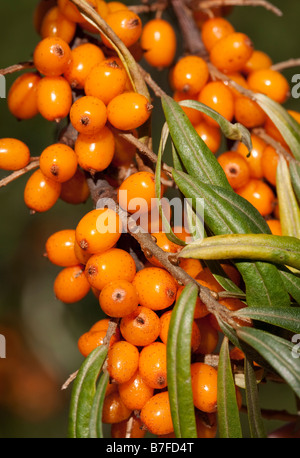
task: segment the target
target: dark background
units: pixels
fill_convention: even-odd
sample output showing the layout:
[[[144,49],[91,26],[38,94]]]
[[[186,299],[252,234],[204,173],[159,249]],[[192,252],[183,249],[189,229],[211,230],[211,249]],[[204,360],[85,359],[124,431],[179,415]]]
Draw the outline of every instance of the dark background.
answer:
[[[0,191],[0,331],[7,339],[7,359],[0,359],[0,438],[39,437],[54,438],[67,436],[68,413],[70,390],[61,391],[61,386],[70,374],[78,368],[83,359],[77,350],[77,340],[101,315],[98,303],[92,293],[80,303],[65,305],[56,300],[53,293],[53,281],[59,269],[52,265],[43,257],[45,241],[53,232],[66,228],[74,228],[79,220],[91,207],[90,201],[83,205],[71,206],[60,201],[46,214],[30,215],[23,201],[23,191],[28,176],[24,176]],[[280,18],[261,7],[235,7],[229,18],[237,30],[248,34],[256,47],[268,53],[275,63],[300,56],[299,22],[300,2],[296,0],[274,0],[273,4],[281,8],[284,14]],[[38,0],[0,0],[0,69],[31,58],[34,48],[40,38],[33,27],[33,12]],[[32,156],[38,156],[44,148],[53,142],[56,134],[56,126],[39,117],[23,122],[16,121],[8,111],[5,99],[0,99],[0,137],[15,137],[23,141],[29,146]],[[259,387],[263,408],[295,412],[293,395],[288,388],[274,384]],[[164,87],[168,74],[155,71],[152,77]],[[277,421],[266,421],[266,427],[269,432],[283,423]],[[300,111],[299,100],[295,99],[287,102],[286,106]],[[159,109],[155,116],[154,131],[162,127]],[[294,68],[283,73],[289,78],[300,69]],[[6,79],[8,89],[17,75],[10,75]],[[246,422],[242,415],[246,437],[248,433]]]

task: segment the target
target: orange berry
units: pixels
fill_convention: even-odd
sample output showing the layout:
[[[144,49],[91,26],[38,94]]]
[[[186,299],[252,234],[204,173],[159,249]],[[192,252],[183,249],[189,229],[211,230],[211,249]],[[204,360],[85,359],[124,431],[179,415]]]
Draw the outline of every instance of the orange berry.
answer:
[[[196,419],[197,437],[200,438],[215,438],[217,433],[217,418],[216,413],[206,413],[197,411],[196,414]]]
[[[139,352],[137,347],[128,342],[120,340],[122,341],[114,343],[110,348],[108,352],[107,363],[107,370],[111,378],[117,383],[123,383],[128,381],[134,375],[138,368],[139,364]]]
[[[166,344],[161,342],[154,342],[147,346],[143,347],[140,353],[139,364],[139,371],[141,376],[147,385],[155,389],[161,389],[167,387],[167,355]]]
[[[221,263],[221,266],[230,279],[238,286],[242,285],[241,284],[241,275],[237,269],[236,267],[231,264],[227,263]]]
[[[180,258],[179,262],[179,266],[189,275],[193,278],[194,278],[201,272],[203,268],[201,263],[199,260],[191,258]]]
[[[29,164],[30,160],[30,151],[28,147],[24,142],[19,140],[15,138],[0,138],[0,169],[5,170],[14,171],[19,170],[25,167]]]
[[[180,247],[174,243],[169,240],[165,232],[163,231],[152,233],[152,235],[155,238],[157,246],[159,246],[162,250],[171,254],[172,253],[177,253]],[[155,266],[159,267],[163,267],[161,263],[158,260],[158,259],[153,256],[152,256],[148,258],[149,262]]]
[[[99,99],[95,97],[89,96],[82,96],[73,103],[70,110],[70,121],[73,126],[79,133],[83,133],[87,135],[93,135],[99,132],[105,125],[107,120],[107,116],[106,107],[104,103]]]
[[[44,149],[41,154],[39,161],[41,170],[46,177],[60,183],[70,180],[76,172],[78,164],[77,160],[77,156],[72,148],[62,143],[57,143],[49,146]]]
[[[87,280],[84,274],[84,271],[81,265],[76,265],[74,266],[66,267],[62,269],[56,277],[54,283],[54,291],[56,298],[65,303],[73,303],[77,302],[81,300],[87,295],[90,290],[90,285]]]
[[[104,344],[106,336],[106,330],[97,330],[95,331],[88,331],[81,335],[77,342],[78,348],[81,354],[86,357],[96,348]],[[110,347],[119,340],[119,336],[117,334],[113,334],[110,341],[109,347]],[[109,392],[115,392],[115,390],[110,389]]]
[[[85,170],[93,173],[105,170],[110,164],[113,158],[115,149],[115,142],[111,129],[105,125],[100,131],[92,135],[88,135],[80,132],[75,143],[75,152],[76,152],[79,165]]]
[[[52,7],[56,6],[56,0],[39,0],[39,1],[34,9],[33,18],[34,28],[39,35],[41,26],[43,19],[47,13]]]
[[[24,191],[24,201],[28,208],[35,212],[43,212],[47,211],[54,206],[58,199],[60,195],[61,187],[61,183],[55,181],[48,178],[44,175],[40,169],[37,169],[30,177],[27,181]]]
[[[197,297],[195,309],[194,314],[194,319],[201,318],[209,313],[206,306],[200,299],[200,297]],[[184,288],[184,286],[181,286],[178,288],[176,300],[178,300]]]
[[[149,401],[145,404],[140,413],[140,417],[142,422],[150,433],[157,435],[162,435],[172,433],[174,429],[172,420],[169,397],[168,391],[164,391],[154,395]]]
[[[240,141],[237,146],[236,152],[242,155],[248,163],[250,172],[250,177],[259,179],[263,177],[263,173],[262,168],[261,161],[266,144],[261,138],[256,135],[252,133],[251,135],[252,147],[250,154],[248,148]]]
[[[119,239],[121,235],[120,220],[118,215],[114,210],[107,208],[90,210],[85,216],[83,216],[77,225],[76,230],[76,241],[83,250],[92,254],[101,253],[113,247]]]
[[[124,3],[117,1],[109,1],[111,2],[107,2],[107,5],[109,13],[113,13],[113,12],[125,9],[128,9],[127,5],[124,4]]]
[[[64,77],[60,76],[55,77],[44,77],[38,82],[37,89],[37,104],[39,112],[47,121],[59,121],[67,116],[68,116],[72,103],[72,91],[70,86]]]
[[[202,103],[213,109],[224,117],[229,121],[233,120],[234,112],[234,98],[230,89],[225,86],[221,81],[214,81],[207,83],[201,91],[197,99]],[[203,113],[203,118],[209,125],[218,126],[217,122],[209,116]]]
[[[135,287],[138,295],[140,305],[147,307],[153,310],[162,310],[172,305],[176,298],[177,289],[178,287],[176,282],[169,272],[162,268],[158,267],[147,267],[137,272],[132,283]]]
[[[40,34],[42,38],[51,37],[58,37],[62,39],[69,44],[73,39],[75,35],[76,29],[76,23],[66,18],[58,7],[54,6],[46,13],[42,21],[40,30]]]
[[[239,72],[235,72],[227,74],[229,80],[231,80],[236,83],[240,86],[245,89],[248,89],[248,84],[246,78]],[[237,89],[230,85],[228,85],[235,99],[236,98],[242,97],[242,93]]]
[[[71,229],[64,229],[66,230],[61,230],[54,233],[47,239],[45,247],[47,257],[51,263],[63,267],[67,267],[77,265],[78,261],[74,251],[75,239],[75,230]]]
[[[204,412],[211,413],[216,412],[217,408],[217,370],[211,366],[207,364],[201,362],[191,363],[191,369],[192,389],[193,393],[194,405],[200,410]]]
[[[102,50],[96,45],[92,43],[83,43],[71,50],[71,62],[68,67],[64,73],[64,77],[69,83],[72,88],[77,89],[83,89],[85,84],[86,80],[94,67],[105,59],[105,56]]]
[[[249,129],[256,127],[262,126],[266,120],[266,114],[262,109],[255,101],[250,99],[247,97],[242,96],[235,99],[234,104],[234,114],[236,121],[242,124]]]
[[[101,308],[103,312],[109,316],[114,317],[122,317],[134,311],[139,305],[137,293],[135,288],[132,283],[125,280],[117,280],[106,285],[101,291],[99,297],[99,303]]]
[[[118,390],[121,398],[126,407],[132,410],[138,411],[142,409],[146,403],[153,395],[154,389],[147,384],[138,370],[128,381],[120,384],[119,383]]]
[[[217,281],[211,272],[206,266],[196,277],[197,282],[201,284],[201,285],[210,289],[215,292],[221,292],[223,289],[219,283]]]
[[[189,56],[182,57],[175,65],[172,72],[172,80],[175,90],[184,93],[189,96],[198,94],[208,81],[209,75],[208,67],[206,61],[200,57],[192,55],[187,55]]]
[[[270,145],[267,145],[263,152],[261,160],[261,164],[262,168],[263,176],[270,184],[276,186],[276,180],[277,168],[279,160],[279,155],[276,151],[275,148]]]
[[[176,51],[176,34],[171,24],[167,21],[160,18],[149,20],[144,26],[141,35],[141,45],[144,52],[144,58],[151,66],[161,68],[168,67],[172,64]]]
[[[209,125],[207,122],[203,121],[194,126],[196,131],[208,147],[212,153],[216,153],[219,149],[221,145],[221,140],[222,140],[220,128],[217,126]]]
[[[146,122],[149,118],[151,113],[152,107],[147,98],[143,95],[136,92],[129,91],[118,95],[109,102],[107,106],[107,114],[109,122],[117,129],[126,131],[138,128]]]
[[[270,186],[266,183],[260,180],[254,179],[250,179],[247,184],[242,187],[235,190],[239,195],[243,197],[247,200],[260,212],[263,217],[271,213],[272,213],[275,197],[274,193]]]
[[[128,419],[122,421],[122,422],[111,424],[111,438],[125,438],[127,437],[132,438],[144,438],[146,431],[142,427],[142,423],[139,417],[133,415]],[[110,2],[113,3],[118,3],[116,2]]]
[[[224,72],[237,72],[241,71],[246,63],[250,58],[253,52],[253,44],[249,37],[246,34],[238,32],[234,32],[229,34],[217,41],[211,49],[209,55],[211,63],[220,70]]]
[[[35,48],[33,55],[33,59],[35,67],[39,72],[45,76],[59,76],[63,74],[67,68],[71,61],[71,50],[67,42],[62,39],[58,37],[47,37],[42,39]]]
[[[109,318],[104,318],[97,321],[91,326],[90,331],[90,332],[99,331],[107,331],[109,326],[110,320]]]
[[[123,181],[119,188],[118,193],[118,200],[119,204],[122,208],[130,213],[135,213],[138,209],[139,213],[145,213],[151,210],[152,199],[156,199],[155,184],[155,177],[154,173],[146,171],[141,172],[137,172],[131,175]]]
[[[280,221],[277,219],[271,219],[266,221],[273,235],[282,235],[282,230]]]
[[[110,12],[106,18],[106,21],[109,27],[113,30],[120,40],[124,43],[127,48],[129,47],[138,41],[141,35],[142,31],[142,23],[140,17],[136,14],[128,9],[122,9],[111,13]],[[105,45],[109,48],[113,48],[111,44],[106,38],[103,34],[101,34],[102,40]]]
[[[70,0],[57,0],[57,4],[63,15],[71,21],[74,22],[82,22],[83,18],[78,9]]]
[[[229,183],[233,189],[235,189],[244,185],[249,181],[250,177],[250,170],[247,161],[238,153],[234,151],[227,151],[218,156],[218,161],[224,171]]]
[[[117,134],[114,134],[115,146],[114,157],[113,155],[112,163],[115,167],[119,167],[124,166],[122,167],[130,166],[134,160],[135,155],[137,151],[136,147],[132,144],[128,142],[128,141]]]
[[[107,250],[100,254],[92,255],[87,262],[85,272],[88,280],[92,286],[101,291],[105,286],[111,282],[126,280],[124,281],[132,282],[136,273],[136,266],[133,257],[126,251],[119,248],[113,248]]]
[[[135,311],[125,317],[121,318],[120,326],[120,330],[122,335],[125,340],[137,346],[143,346],[148,345],[155,341],[158,337],[160,332],[160,320],[157,314],[152,310],[146,307],[139,306]]]
[[[202,41],[208,52],[210,52],[216,42],[235,31],[234,27],[232,25],[229,21],[222,17],[214,17],[206,20],[203,24],[201,32]]]
[[[198,328],[200,332],[201,338],[199,345],[196,351],[197,354],[209,354],[213,353],[216,349],[218,344],[219,339],[219,335],[217,330],[212,326],[208,315],[201,318],[195,320]]]
[[[269,55],[262,51],[258,50],[255,49],[252,54],[250,58],[243,67],[242,72],[247,75],[254,71],[263,69],[270,68],[272,64],[272,60]]]
[[[37,97],[37,85],[41,78],[37,73],[27,72],[16,78],[9,90],[7,98],[8,108],[12,115],[19,119],[30,119],[38,114]]]
[[[64,201],[71,204],[80,204],[86,202],[90,195],[90,191],[88,186],[84,172],[78,167],[75,173],[72,178],[62,183],[60,195],[60,199]]]
[[[189,107],[181,106],[182,109],[185,113],[189,119],[190,121],[194,126],[200,123],[202,118],[202,115],[200,111]],[[185,92],[175,91],[173,95],[174,100],[179,103],[179,102],[187,100],[193,100],[197,101],[198,100],[197,95],[198,97],[198,94],[192,95],[186,94]]]
[[[118,423],[124,420],[128,419],[132,412],[132,411],[125,406],[120,396],[118,391],[112,393],[105,397],[103,405],[102,414],[102,422],[108,424]]]
[[[262,93],[279,103],[283,103],[287,100],[289,96],[290,90],[289,84],[286,78],[278,71],[268,68],[251,72],[248,77],[248,84],[250,89],[255,92]]]
[[[92,68],[86,79],[84,86],[84,90],[86,95],[97,97],[106,105],[115,97],[123,93],[125,89],[128,77],[125,69],[120,59],[116,57],[110,57],[103,60]]]
[[[168,310],[161,315],[160,320],[160,334],[159,336],[163,343],[167,345],[168,334],[171,317],[172,310]],[[191,350],[193,354],[197,349],[200,343],[201,336],[200,333],[199,329],[197,326],[195,321],[194,320],[192,325],[191,346]]]

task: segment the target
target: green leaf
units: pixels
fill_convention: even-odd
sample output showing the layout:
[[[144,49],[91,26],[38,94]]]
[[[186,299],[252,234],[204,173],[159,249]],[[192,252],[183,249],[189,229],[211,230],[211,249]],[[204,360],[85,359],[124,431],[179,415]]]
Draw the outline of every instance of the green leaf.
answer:
[[[291,179],[292,184],[294,192],[298,200],[299,203],[300,201],[300,162],[295,160],[291,160],[289,164],[289,168]]]
[[[238,337],[256,350],[273,368],[286,382],[292,389],[299,398],[300,394],[300,360],[299,355],[295,355],[294,347],[292,343],[280,337],[278,337],[268,332],[252,328],[246,328],[244,327],[237,330]]]
[[[103,428],[102,415],[103,405],[106,392],[107,385],[109,381],[109,373],[106,371],[101,373],[100,379],[98,383],[91,410],[89,428],[89,438],[104,438],[103,432]]]
[[[263,94],[255,94],[255,99],[258,104],[268,116],[275,125],[280,132],[295,158],[300,161],[300,126],[298,122],[293,118],[283,106],[270,98]]]
[[[258,395],[257,382],[253,365],[252,361],[250,361],[246,357],[244,361],[245,382],[246,394],[247,410],[247,414],[251,436],[253,438],[265,438],[266,434],[260,408]]]
[[[208,237],[201,240],[197,240],[186,245],[177,256],[187,258],[194,258],[202,260],[223,259],[247,259],[265,261],[273,263],[287,265],[300,270],[300,239],[288,236],[281,236],[265,234],[232,234],[228,235],[223,235]]]
[[[299,275],[295,273],[290,271],[287,267],[283,267],[281,268],[280,269],[280,275],[285,287],[288,292],[296,302],[300,305],[300,279]]]
[[[196,131],[181,107],[172,97],[164,95],[161,99],[163,109],[173,143],[185,169],[193,177],[199,177],[204,181],[209,183],[219,185],[231,190],[231,187],[223,170],[216,158]]]
[[[290,331],[296,333],[300,333],[300,308],[295,307],[285,308],[247,308],[242,309],[232,313],[237,316],[245,316],[254,320],[262,321],[279,327]]]
[[[242,438],[242,433],[239,412],[237,402],[235,386],[234,382],[229,354],[229,346],[227,337],[224,337],[221,347],[219,356],[218,373],[218,393],[217,402],[218,408],[217,412],[220,438]]]
[[[244,296],[244,292],[228,277],[226,273],[222,267],[220,262],[216,260],[205,260],[205,264],[210,270],[214,277],[218,282],[226,291],[234,293],[239,295]]]
[[[276,184],[276,188],[278,200],[280,216],[280,221],[283,235],[288,235],[300,238],[300,211],[299,207],[293,188],[290,175],[289,168],[284,158],[280,155],[277,169]]]
[[[108,348],[106,345],[101,345],[93,350],[85,359],[79,370],[73,386],[70,405],[69,418],[69,438],[85,438],[89,437],[89,425],[92,405],[96,391],[96,382],[107,354]]]
[[[174,431],[177,438],[197,438],[195,413],[191,383],[191,337],[195,306],[198,295],[198,287],[193,283],[189,283],[183,290],[172,312],[168,334],[167,349],[167,367],[168,389],[170,401],[172,419],[174,427]]]

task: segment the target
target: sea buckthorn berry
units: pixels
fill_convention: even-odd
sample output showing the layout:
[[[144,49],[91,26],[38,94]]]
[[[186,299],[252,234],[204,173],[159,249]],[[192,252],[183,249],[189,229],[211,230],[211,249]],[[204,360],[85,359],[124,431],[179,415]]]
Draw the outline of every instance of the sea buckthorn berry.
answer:
[[[236,121],[242,124],[249,129],[261,126],[265,123],[266,119],[266,114],[258,104],[253,100],[247,97],[241,96],[243,97],[236,98],[234,102],[234,114]]]
[[[30,160],[30,151],[27,145],[23,142],[15,138],[0,138],[0,169],[5,170],[13,171],[21,169],[25,167],[29,164]]]
[[[161,342],[154,342],[147,346],[143,347],[140,353],[139,364],[139,370],[140,374],[144,380],[147,385],[155,389],[161,389],[167,387],[167,355],[166,344]]]
[[[103,60],[95,66],[92,69],[86,79],[84,87],[85,94],[99,98],[107,105],[115,97],[123,93],[125,89],[127,81],[127,74],[123,65],[120,59],[116,57],[110,57]]]
[[[75,152],[76,152],[79,165],[85,170],[92,173],[103,171],[109,166],[113,158],[115,149],[115,142],[111,129],[105,125],[100,131],[92,135],[87,135],[83,133],[79,133],[75,143]]]
[[[39,1],[34,9],[33,19],[34,27],[37,33],[38,33],[39,35],[41,26],[43,19],[47,13],[50,9],[56,6],[56,0],[39,0]]]
[[[66,267],[59,272],[55,279],[54,284],[54,291],[56,298],[65,303],[71,303],[78,302],[86,296],[90,290],[90,285],[87,280],[84,274],[84,271],[81,265],[76,265],[74,266]]]
[[[204,286],[210,289],[215,292],[220,292],[224,289],[222,287],[217,281],[209,269],[210,268],[204,267],[202,271],[196,276],[196,280],[203,286]]]
[[[267,145],[263,152],[261,160],[261,164],[262,168],[263,176],[268,182],[274,186],[276,186],[276,180],[277,170],[279,159],[279,155],[275,149],[275,148],[270,145]]]
[[[128,9],[127,5],[124,4],[124,3],[117,1],[111,1],[106,3],[108,7],[109,13],[113,13],[113,12],[121,10]]]
[[[196,416],[196,421],[197,437],[200,438],[215,438],[217,433],[217,417],[216,413],[206,413],[197,411]]]
[[[146,171],[138,172],[131,175],[123,181],[119,188],[118,193],[118,200],[119,204],[122,208],[130,213],[134,213],[138,210],[140,214],[141,213],[145,213],[151,211],[152,199],[156,198],[155,185],[155,177],[154,173]]]
[[[76,228],[76,238],[77,242],[82,249],[92,254],[101,253],[113,247],[117,242],[121,236],[122,226],[118,214],[113,210],[109,208],[98,209],[92,210],[82,217]]]
[[[218,344],[219,339],[219,335],[217,330],[212,326],[207,314],[206,316],[198,319],[196,319],[196,323],[201,335],[201,339],[198,347],[196,351],[197,354],[209,354],[213,353],[216,349]]]
[[[171,317],[172,310],[169,310],[165,312],[160,316],[160,323],[161,327],[159,336],[163,343],[167,345],[168,334]],[[198,327],[195,321],[194,320],[192,325],[191,344],[191,350],[193,354],[197,349],[200,343],[201,335]]]
[[[254,49],[252,55],[248,61],[247,61],[242,70],[243,73],[247,75],[254,71],[263,69],[270,68],[273,62],[269,55],[264,52],[263,51]]]
[[[182,57],[175,65],[172,72],[172,79],[175,90],[182,92],[189,96],[198,94],[208,81],[209,75],[208,67],[206,61],[200,57],[192,55],[187,55],[189,56]]]
[[[131,283],[125,280],[117,280],[106,285],[101,291],[99,297],[99,303],[101,308],[103,312],[109,316],[114,317],[122,317],[132,312],[139,306],[138,297],[135,287]]]
[[[54,233],[47,239],[45,247],[46,251],[46,255],[50,262],[56,265],[63,267],[67,267],[77,265],[78,261],[76,257],[74,249],[75,241],[75,230],[71,229],[65,229]]]
[[[37,73],[27,72],[17,78],[12,85],[9,90],[7,98],[8,108],[11,113],[18,119],[30,119],[38,114],[37,97],[37,85],[41,78]]]
[[[43,19],[40,30],[40,34],[42,38],[51,37],[58,37],[62,39],[69,44],[75,36],[76,28],[76,23],[71,21],[65,17],[57,6],[53,6],[46,14]]]
[[[142,423],[139,417],[133,415],[128,419],[122,421],[122,422],[111,424],[111,438],[125,438],[127,437],[132,438],[144,438],[146,431],[142,427]],[[111,3],[117,3],[116,1]]]
[[[141,270],[136,274],[132,283],[135,287],[139,298],[140,305],[147,307],[153,310],[162,310],[172,305],[175,300],[178,286],[171,274],[164,269],[159,267],[149,267]]]
[[[145,123],[149,118],[153,107],[145,96],[136,92],[129,91],[118,95],[109,102],[107,106],[107,114],[109,122],[117,129],[125,131],[136,129]]]
[[[155,238],[157,246],[159,246],[162,250],[171,254],[173,253],[177,253],[180,249],[179,245],[176,244],[170,241],[164,231],[159,231],[151,234]],[[162,267],[162,265],[158,259],[153,256],[149,257],[149,262],[155,266],[160,267]]]
[[[73,126],[79,133],[83,133],[87,135],[93,135],[99,132],[105,125],[107,120],[107,116],[106,107],[104,103],[99,99],[95,97],[89,96],[83,96],[76,100],[73,104],[70,110],[70,120]]]
[[[37,169],[30,177],[27,181],[24,191],[24,201],[28,208],[33,212],[43,212],[47,211],[54,206],[58,199],[60,195],[61,187],[61,183],[53,181],[45,176],[40,169]]]
[[[119,384],[118,389],[121,398],[124,404],[130,409],[134,411],[141,410],[149,399],[153,396],[154,389],[148,385],[141,375],[137,369],[137,372],[126,382]]]
[[[249,37],[246,34],[238,32],[234,32],[217,41],[211,49],[210,52],[210,60],[212,64],[220,70],[227,73],[241,71],[246,63],[250,58],[253,52],[253,44]]]
[[[200,297],[197,297],[195,309],[194,314],[194,319],[201,318],[205,316],[209,313],[207,308],[205,304],[200,300]],[[184,286],[181,286],[178,288],[176,300],[178,300],[184,288]]]
[[[151,66],[160,68],[169,67],[172,63],[174,59],[176,51],[176,34],[171,24],[167,21],[160,18],[149,20],[144,26],[141,35],[141,45],[144,52],[144,58]]]
[[[231,264],[227,263],[221,263],[221,267],[225,272],[230,279],[238,286],[242,285],[241,284],[241,279],[242,279],[241,275],[237,269],[236,267]]]
[[[179,266],[189,275],[193,278],[194,278],[201,272],[203,268],[201,263],[198,259],[188,258],[180,258],[179,262]]]
[[[204,412],[211,413],[216,412],[217,408],[217,370],[211,366],[207,364],[201,362],[191,363],[191,375],[194,404],[198,409]]]
[[[128,315],[122,318],[120,324],[120,330],[122,335],[125,340],[137,346],[143,346],[148,345],[155,341],[158,337],[160,332],[160,320],[156,312],[146,307],[139,306],[135,311]]]
[[[72,178],[62,183],[60,198],[63,201],[74,205],[84,203],[86,202],[90,195],[90,191],[88,186],[84,172],[78,167],[75,173]]]
[[[64,77],[60,76],[55,77],[43,77],[39,82],[37,88],[37,104],[39,112],[47,121],[55,121],[57,122],[68,116],[72,103],[72,91],[70,86]]]
[[[172,419],[170,406],[169,395],[168,391],[164,391],[154,395],[149,401],[145,404],[140,413],[140,417],[142,422],[150,433],[157,435],[162,435],[172,433],[174,430]]]
[[[231,311],[235,311],[240,310],[240,309],[245,307],[245,303],[239,299],[237,298],[221,298],[220,300],[219,298],[219,303],[224,306]]]
[[[115,146],[114,157],[113,155],[112,164],[116,167],[124,167],[128,166],[129,167],[132,163],[134,159],[135,155],[137,151],[136,147],[132,144],[128,142],[128,141],[117,134],[114,134]],[[136,136],[135,132],[132,133]]]
[[[278,142],[283,146],[288,149],[288,146],[285,140],[280,132],[275,125],[267,115],[266,118],[264,126],[263,126],[267,134],[277,141]]]
[[[83,89],[87,78],[91,72],[94,67],[105,59],[105,56],[102,50],[96,45],[92,43],[84,43],[74,48],[71,52],[71,62],[64,73],[64,78],[68,81],[72,88],[77,89]]]
[[[59,76],[63,74],[71,61],[71,50],[67,42],[62,39],[58,37],[46,37],[39,42],[34,51],[33,58],[34,64],[37,70],[42,74],[46,76]]]
[[[288,98],[290,93],[290,89],[289,84],[286,78],[278,71],[268,68],[254,71],[250,73],[247,80],[250,89],[255,92],[262,93],[279,103],[284,103]]]
[[[196,131],[198,134],[202,139],[210,150],[211,152],[215,154],[219,149],[221,145],[221,142],[222,138],[220,128],[217,126],[213,126],[204,121],[202,121],[194,126]]]
[[[201,32],[202,41],[206,49],[210,52],[215,43],[226,36],[236,31],[233,26],[229,21],[222,17],[214,17],[206,20],[203,24]]]
[[[93,331],[88,331],[81,335],[77,342],[78,348],[81,354],[86,357],[96,348],[104,344],[107,330],[97,330]],[[109,343],[109,347],[113,346],[113,345],[120,340],[118,334],[113,334]],[[110,390],[113,391],[115,390]]]
[[[246,78],[240,73],[242,72],[235,72],[227,74],[229,80],[230,80],[236,83],[240,86],[245,89],[248,89],[248,84]],[[227,87],[229,87],[235,99],[236,98],[241,97],[243,96],[240,91],[236,88],[230,85]]]
[[[78,9],[70,0],[57,0],[58,7],[59,7],[63,15],[71,21],[76,22],[82,22],[83,18]]]
[[[266,221],[273,235],[282,235],[282,230],[280,220],[276,219],[271,219]]]
[[[101,291],[108,283],[118,281],[124,281],[132,282],[136,273],[136,266],[133,257],[126,251],[119,248],[111,248],[100,254],[92,255],[87,262],[85,272],[87,278],[91,285]]]
[[[230,89],[225,86],[221,81],[214,81],[207,83],[201,91],[197,99],[202,103],[213,109],[224,117],[229,121],[233,120],[234,112],[234,98]],[[217,122],[212,118],[204,113],[203,116],[204,120],[210,125],[219,126]]]
[[[44,149],[41,154],[39,161],[41,170],[45,176],[53,180],[61,183],[69,180],[73,177],[76,172],[78,164],[76,155],[73,149],[67,145],[61,143],[57,143],[49,146]]]
[[[273,191],[269,185],[261,180],[254,179],[250,179],[247,184],[242,187],[235,190],[237,194],[243,197],[247,200],[260,212],[262,216],[265,216],[272,213],[275,199],[275,196]]]
[[[202,118],[202,115],[200,111],[193,108],[182,106],[181,107],[182,109],[185,113],[190,121],[194,126],[200,123]],[[192,95],[186,94],[185,92],[175,91],[173,95],[173,99],[178,103],[185,100],[193,100],[198,101],[198,94]]]
[[[128,409],[123,402],[118,391],[112,393],[105,397],[103,405],[102,414],[102,422],[108,424],[118,423],[124,420],[128,419],[132,412],[131,409]]]
[[[115,343],[110,348],[108,352],[107,363],[107,370],[111,378],[117,383],[122,383],[126,382],[134,375],[138,368],[139,364],[139,352],[137,347],[128,342],[124,341],[120,341]]]
[[[136,14],[128,9],[122,9],[109,14],[106,18],[107,25],[108,24],[118,37],[124,43],[126,47],[129,47],[138,41],[141,35],[142,31],[142,23],[140,17]],[[105,45],[109,48],[113,48],[111,44],[106,38],[103,34],[101,34],[102,40]]]
[[[267,145],[261,138],[256,135],[252,133],[251,136],[252,148],[250,154],[247,147],[240,141],[237,146],[236,152],[242,155],[248,163],[250,171],[250,177],[260,179],[263,177],[263,173],[261,164],[261,160],[263,155],[263,152]]]
[[[103,318],[97,321],[91,326],[89,330],[90,332],[99,331],[107,331],[109,326],[110,320],[109,318]]]
[[[235,189],[244,185],[249,181],[250,177],[250,170],[247,161],[238,153],[234,151],[227,151],[218,156],[218,161],[225,173],[229,183],[233,189]]]

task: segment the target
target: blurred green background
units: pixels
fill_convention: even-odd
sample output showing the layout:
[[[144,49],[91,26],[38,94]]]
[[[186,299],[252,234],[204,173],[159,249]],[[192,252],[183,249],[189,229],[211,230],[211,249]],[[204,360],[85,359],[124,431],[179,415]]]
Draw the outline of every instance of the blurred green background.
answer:
[[[31,215],[23,202],[23,191],[28,176],[23,176],[0,191],[0,331],[7,339],[7,359],[0,359],[0,438],[29,437],[66,438],[70,390],[61,391],[61,386],[71,373],[78,368],[83,359],[77,350],[77,340],[101,315],[97,301],[91,292],[81,303],[66,305],[56,300],[53,293],[53,281],[59,269],[52,265],[43,257],[45,241],[53,232],[66,228],[74,228],[79,220],[91,207],[90,201],[82,205],[72,206],[60,201],[46,214]],[[300,56],[299,22],[300,2],[295,0],[274,0],[273,3],[285,13],[280,18],[261,7],[235,7],[229,18],[238,31],[242,31],[250,36],[256,48],[267,52],[275,63]],[[33,13],[38,0],[0,0],[0,68],[31,59],[34,48],[40,38],[33,27]],[[20,123],[8,112],[5,99],[0,99],[0,137],[15,137],[25,142],[30,148],[32,156],[36,156],[55,139],[56,126],[39,117]],[[261,387],[262,408],[295,411],[293,396],[289,389],[275,384]],[[153,71],[153,78],[165,88],[168,77],[167,72]],[[300,111],[299,98],[287,102],[288,107]],[[266,421],[268,432],[283,423],[278,421]],[[162,126],[159,110],[155,117],[154,132]],[[283,72],[289,80],[300,69],[294,68]],[[6,79],[8,89],[17,75],[9,75]]]

